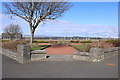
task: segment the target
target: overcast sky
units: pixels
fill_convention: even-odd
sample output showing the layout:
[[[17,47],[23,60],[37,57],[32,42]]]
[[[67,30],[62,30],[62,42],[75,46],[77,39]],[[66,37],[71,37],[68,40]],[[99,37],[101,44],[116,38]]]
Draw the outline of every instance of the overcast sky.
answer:
[[[35,35],[50,36],[75,36],[92,37],[117,37],[118,35],[118,3],[116,2],[72,2],[72,3],[74,6],[61,17],[54,21],[49,21],[45,24],[40,24],[36,30]],[[17,24],[19,24],[21,26],[23,34],[25,35],[29,35],[30,33],[29,27],[28,23],[21,19],[15,16],[14,15],[12,19],[11,20],[10,15],[0,14],[0,19],[2,19],[2,29],[1,31],[0,29],[0,33],[2,33],[2,31],[6,26],[12,23]]]

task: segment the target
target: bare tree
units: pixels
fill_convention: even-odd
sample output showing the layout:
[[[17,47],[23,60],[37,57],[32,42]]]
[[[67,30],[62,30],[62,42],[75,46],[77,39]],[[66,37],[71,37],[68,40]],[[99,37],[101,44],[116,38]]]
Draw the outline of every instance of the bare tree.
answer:
[[[12,40],[14,38],[16,34],[21,33],[21,29],[19,25],[11,24],[7,26],[4,30],[4,32],[8,34]]]
[[[8,14],[12,14],[17,16],[23,19],[29,23],[31,33],[31,37],[30,44],[32,45],[34,34],[35,31],[38,25],[42,22],[46,20],[53,20],[59,17],[66,11],[71,7],[71,4],[67,2],[8,2],[10,3],[6,2],[4,3],[3,4],[3,5],[5,9],[5,11],[4,12]],[[39,1],[41,0],[37,0]]]

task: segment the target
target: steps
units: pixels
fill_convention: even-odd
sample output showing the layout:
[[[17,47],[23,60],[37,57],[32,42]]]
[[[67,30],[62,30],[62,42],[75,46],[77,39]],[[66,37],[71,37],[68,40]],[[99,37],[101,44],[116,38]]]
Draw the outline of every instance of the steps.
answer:
[[[73,61],[72,56],[73,55],[61,55],[55,54],[57,55],[53,54],[48,54],[47,57],[47,59],[45,60],[50,61]]]

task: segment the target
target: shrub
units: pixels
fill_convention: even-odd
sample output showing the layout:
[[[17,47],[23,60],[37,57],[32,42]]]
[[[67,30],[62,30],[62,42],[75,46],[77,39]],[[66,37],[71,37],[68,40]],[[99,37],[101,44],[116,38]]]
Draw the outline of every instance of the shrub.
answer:
[[[77,41],[73,41],[73,40],[69,42],[74,43],[79,43],[78,39]]]
[[[104,41],[99,41],[101,42],[93,42],[90,46],[91,48],[95,47],[96,48],[110,48],[114,47],[112,43],[108,43]]]
[[[106,40],[105,42],[109,43],[113,43],[117,41],[118,40]]]
[[[11,40],[3,40],[0,42],[9,42]]]
[[[105,42],[113,44],[114,47],[119,47],[120,45],[120,40],[108,40]]]
[[[37,43],[37,41],[33,41],[33,43]]]
[[[120,40],[115,40],[117,41],[113,42],[113,45],[116,47],[120,47]]]
[[[79,41],[82,43],[91,43],[93,42],[89,40],[87,41]]]
[[[17,51],[17,44],[15,43],[3,43],[2,46],[3,48],[12,50],[13,51]]]
[[[47,48],[51,46],[52,45],[33,45],[32,48],[32,50],[42,50]]]
[[[29,42],[26,40],[12,40],[14,41],[4,42],[2,43],[2,47],[6,49],[9,49],[13,51],[17,51],[17,48],[18,44],[27,44]]]
[[[54,44],[58,43],[58,41],[48,41],[53,44]]]

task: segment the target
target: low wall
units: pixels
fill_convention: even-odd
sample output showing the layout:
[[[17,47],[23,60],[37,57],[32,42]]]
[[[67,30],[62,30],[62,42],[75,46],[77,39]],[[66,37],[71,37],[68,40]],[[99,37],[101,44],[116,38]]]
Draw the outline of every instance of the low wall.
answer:
[[[46,50],[33,50],[35,51],[31,51],[31,61],[36,61],[36,60],[40,61],[46,59]]]
[[[2,53],[2,54],[7,56],[21,63],[23,63],[31,61],[41,60],[46,59],[46,51],[44,50],[37,50],[31,51],[31,49],[29,45],[25,45],[19,44],[17,47],[17,51],[15,52],[12,51],[7,49],[1,48],[1,50],[0,50]]]
[[[2,54],[14,59],[15,60],[17,60],[17,52],[14,52],[10,50],[2,48]]]
[[[24,63],[30,61],[30,46],[26,45],[19,44],[17,48],[17,51],[15,52],[12,51],[7,49],[2,48],[2,54],[7,56],[21,63]]]
[[[38,50],[31,51],[31,49],[29,45],[20,45],[22,44],[18,45],[17,50],[16,52],[10,51],[11,50],[1,48],[0,50],[2,50],[2,54],[12,58],[12,59],[16,60],[21,63],[23,63],[33,60],[31,61],[37,60],[41,60],[46,59],[46,51]],[[99,48],[92,48],[91,47],[90,52],[82,52],[78,51],[73,54],[73,59],[88,61],[97,62],[104,60],[113,56],[114,56],[118,55],[118,51],[120,51],[120,47],[116,47],[114,48],[103,49]]]
[[[76,51],[75,53],[74,51],[73,58],[74,59],[81,60],[88,61],[90,57],[89,56],[89,52],[84,52]]]
[[[118,55],[119,50],[120,52],[120,47],[115,47],[115,48],[103,49],[104,53],[104,56],[106,59],[111,57],[114,56]]]
[[[98,62],[104,60],[113,56],[119,55],[118,54],[119,49],[120,51],[120,47],[116,47],[114,48],[109,48],[105,49],[97,48],[92,48],[91,47],[90,52],[82,52],[78,51],[73,54],[73,59],[82,60],[87,61]]]

